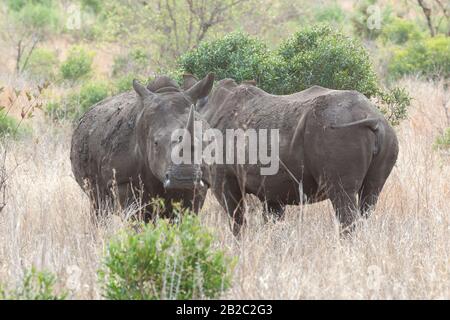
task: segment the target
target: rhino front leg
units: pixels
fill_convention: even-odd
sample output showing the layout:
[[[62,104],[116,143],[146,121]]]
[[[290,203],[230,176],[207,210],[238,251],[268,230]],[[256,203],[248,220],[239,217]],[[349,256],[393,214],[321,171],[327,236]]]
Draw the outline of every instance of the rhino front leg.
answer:
[[[234,178],[226,178],[219,187],[214,188],[214,193],[216,198],[232,219],[232,226],[231,226],[233,234],[237,237],[240,237],[241,232],[242,228],[246,223],[245,216],[245,208],[244,197],[242,192],[236,179]]]

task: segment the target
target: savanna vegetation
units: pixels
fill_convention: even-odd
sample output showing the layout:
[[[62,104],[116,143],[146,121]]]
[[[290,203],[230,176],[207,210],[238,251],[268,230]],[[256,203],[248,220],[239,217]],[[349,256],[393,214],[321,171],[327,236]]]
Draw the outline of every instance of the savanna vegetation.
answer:
[[[227,0],[223,1],[171,0],[140,1],[128,0],[1,0],[0,6],[0,214],[0,299],[162,299],[235,298],[239,299],[316,298],[450,298],[450,202],[450,4],[442,0],[404,1],[382,0],[311,1]],[[180,208],[176,209],[177,223],[170,224],[162,218],[146,226],[132,218],[139,208],[110,207],[113,214],[91,221],[89,201],[74,180],[69,161],[70,139],[74,124],[89,107],[105,98],[130,90],[133,78],[146,82],[159,74],[166,74],[181,82],[184,72],[203,77],[211,70],[218,80],[230,77],[238,81],[255,80],[258,86],[272,94],[289,94],[317,85],[337,89],[358,90],[372,100],[396,129],[400,144],[400,157],[382,194],[380,203],[371,218],[361,223],[351,239],[340,239],[330,203],[289,207],[284,222],[264,224],[260,204],[249,199],[248,213],[249,223],[239,242],[230,234],[228,218],[211,195],[197,218]]]

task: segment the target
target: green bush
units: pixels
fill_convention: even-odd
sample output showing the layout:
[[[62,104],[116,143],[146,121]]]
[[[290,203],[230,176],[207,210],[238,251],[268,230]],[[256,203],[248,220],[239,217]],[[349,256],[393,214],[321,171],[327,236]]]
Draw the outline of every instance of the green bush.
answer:
[[[209,42],[202,42],[197,48],[186,53],[180,58],[179,63],[182,72],[192,73],[200,77],[204,76],[211,71],[215,73],[217,79],[232,78],[239,82],[253,79],[264,86],[266,82],[266,77],[272,76],[267,71],[267,64],[270,59],[271,54],[265,44],[261,41],[257,39],[241,33],[233,33],[219,39]]]
[[[434,149],[439,150],[450,150],[450,127],[445,130],[444,130],[443,134],[437,137],[434,144]]]
[[[342,25],[347,18],[345,12],[337,2],[333,2],[329,5],[325,6],[323,4],[319,5],[315,8],[314,17],[314,21],[317,23],[325,23],[337,25]]]
[[[221,39],[210,42],[204,42],[197,48],[183,55],[179,61],[182,72],[187,72],[202,77],[210,71],[214,72],[217,79],[232,78],[239,82],[252,79],[256,80],[259,86],[270,93],[279,94],[287,94],[297,92],[313,85],[319,85],[330,88],[339,89],[351,89],[360,91],[369,97],[375,95],[378,89],[377,79],[368,55],[362,45],[346,37],[340,33],[332,31],[330,27],[324,27],[305,28],[283,43],[278,50],[271,53],[263,42],[240,33],[231,34]]]
[[[388,43],[389,42],[394,44],[401,45],[409,41],[415,41],[419,40],[423,38],[423,34],[417,25],[417,24],[409,20],[398,18],[394,18],[387,24],[383,28],[381,33],[381,37],[384,43]]]
[[[0,110],[0,136],[1,138],[8,137],[16,138],[24,134],[25,133],[25,129],[24,128],[19,122],[16,118],[13,117],[8,115],[4,110]]]
[[[395,87],[393,89],[385,91],[380,91],[377,97],[379,102],[378,104],[381,111],[385,116],[388,121],[393,125],[399,125],[400,121],[406,118],[407,114],[407,108],[411,102],[411,98],[408,93],[404,88]]]
[[[360,0],[357,4],[353,14],[351,18],[351,22],[354,30],[354,34],[364,39],[372,40],[378,38],[381,33],[381,28],[389,22],[391,18],[391,8],[388,6],[379,4],[377,0]]]
[[[36,271],[33,267],[31,270],[27,271],[20,285],[16,288],[12,290],[6,290],[0,286],[0,300],[64,300],[68,294],[64,293],[58,293],[55,288],[56,278],[52,273],[44,271]]]
[[[277,92],[286,94],[296,92],[307,88],[313,85],[317,85],[334,89],[350,89],[359,91],[369,97],[376,95],[378,88],[377,77],[367,52],[361,44],[326,26],[306,28],[296,34],[281,45],[278,53],[282,58],[283,62],[282,66],[286,79],[284,83],[275,83],[272,87],[278,88]]]
[[[52,3],[51,1],[25,1],[17,3],[19,4],[11,6],[16,12],[13,11],[13,14],[16,18],[20,22],[22,26],[27,26],[27,27],[43,31],[47,31],[54,30],[58,27],[59,21],[59,12]]]
[[[24,68],[29,74],[31,78],[38,80],[50,81],[55,79],[56,71],[58,64],[58,60],[54,52],[46,49],[41,48],[37,48],[31,54],[27,63]]]
[[[61,66],[60,69],[63,79],[74,81],[82,79],[87,77],[90,73],[92,69],[92,65],[93,59],[94,54],[86,50],[82,47],[78,46],[73,46],[69,51],[68,56]]]
[[[272,94],[291,94],[308,88],[314,85],[318,85],[332,89],[349,90],[356,90],[371,98],[378,98],[379,102],[384,105],[380,109],[389,110],[388,114],[392,115],[392,122],[396,123],[406,115],[406,104],[409,100],[405,98],[406,92],[398,88],[390,92],[385,92],[380,88],[379,83],[368,53],[360,42],[351,39],[327,26],[316,26],[303,29],[282,43],[276,50],[270,51],[265,44],[258,40],[241,33],[235,33],[214,41],[201,43],[199,47],[190,51],[181,57],[179,63],[179,74],[185,72],[192,73],[199,77],[203,77],[210,71],[214,72],[217,80],[225,78],[232,78],[239,82],[252,79],[256,80],[259,87]]]
[[[406,47],[395,50],[393,56],[388,65],[388,70],[391,76],[398,78],[405,75],[416,74],[429,78],[443,77],[447,79],[450,75],[450,38],[440,35],[432,38],[426,38],[420,41],[414,41],[409,43]]]
[[[108,84],[100,81],[92,81],[85,84],[77,91],[70,93],[60,101],[51,101],[45,105],[44,109],[46,116],[55,121],[64,119],[75,120],[85,113],[89,108],[98,102],[108,97],[110,93],[110,90]]]
[[[138,78],[140,77],[133,75],[135,74],[130,74],[120,77],[113,81],[113,94],[117,94],[128,91],[132,89],[132,83],[133,79]]]
[[[149,70],[150,63],[148,54],[144,49],[137,48],[126,54],[115,57],[113,67],[112,73],[113,77],[121,76],[125,76],[131,73],[136,74],[140,74],[145,75]]]
[[[103,82],[95,81],[97,82],[90,82],[82,86],[78,95],[79,106],[79,110],[82,114],[89,108],[93,105],[109,96],[109,88],[107,84]]]
[[[178,223],[172,224],[165,220],[159,219],[155,223],[144,226],[141,232],[128,231],[116,239],[110,242],[99,275],[105,298],[110,299],[134,299],[138,300],[159,299],[185,299],[216,298],[231,285],[231,276],[233,261],[220,250],[214,249],[212,236],[200,223],[198,217],[189,214],[184,216]]]

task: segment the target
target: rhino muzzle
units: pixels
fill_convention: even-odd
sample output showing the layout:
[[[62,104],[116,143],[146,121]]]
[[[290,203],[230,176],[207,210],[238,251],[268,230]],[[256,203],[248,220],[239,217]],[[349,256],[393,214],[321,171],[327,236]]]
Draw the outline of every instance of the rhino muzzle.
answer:
[[[182,165],[171,165],[165,175],[163,184],[165,189],[192,189],[198,187],[203,188],[208,186],[208,183],[202,177],[202,171],[200,165]]]

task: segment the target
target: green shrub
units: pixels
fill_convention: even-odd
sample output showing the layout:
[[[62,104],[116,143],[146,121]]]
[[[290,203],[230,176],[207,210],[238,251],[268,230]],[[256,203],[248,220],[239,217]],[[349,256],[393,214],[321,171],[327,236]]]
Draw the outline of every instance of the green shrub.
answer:
[[[74,81],[87,77],[90,73],[92,69],[92,65],[93,59],[94,54],[86,50],[82,47],[78,46],[73,46],[70,50],[66,59],[62,64],[60,69],[63,79]]]
[[[313,85],[317,85],[334,89],[350,89],[359,91],[369,97],[376,95],[378,88],[377,77],[367,52],[360,43],[349,38],[327,26],[319,27],[305,28],[286,41],[280,46],[279,53],[283,60],[282,68],[285,75],[285,83],[275,83],[272,87],[278,88],[278,93],[293,93],[307,88]]]
[[[56,278],[52,273],[44,271],[36,271],[33,267],[31,270],[27,271],[20,285],[16,288],[12,290],[6,290],[0,287],[0,300],[64,300],[68,294],[64,293],[58,293],[55,288]]]
[[[133,79],[138,78],[140,77],[131,74],[120,77],[113,81],[113,94],[117,94],[128,91],[132,89],[132,83]]]
[[[82,86],[79,93],[78,97],[79,105],[79,110],[82,114],[89,108],[93,105],[109,96],[109,88],[107,84],[103,82],[95,81],[97,82],[90,82]]]
[[[92,10],[95,14],[99,14],[101,12],[102,6],[102,1],[100,0],[81,0],[81,4],[83,8],[83,9],[87,10],[86,9]]]
[[[150,63],[148,54],[144,49],[136,48],[127,54],[115,57],[113,67],[112,73],[113,77],[122,76],[128,75],[129,73],[146,75],[149,70]]]
[[[325,6],[322,4],[316,7],[314,14],[314,21],[317,23],[329,23],[337,25],[342,25],[347,18],[345,12],[337,2],[333,2],[329,5]]]
[[[110,299],[134,299],[138,300],[157,299],[183,299],[216,298],[231,285],[231,276],[233,261],[220,250],[214,248],[212,235],[202,227],[197,216],[188,214],[184,216],[178,223],[172,224],[165,220],[159,219],[155,223],[144,226],[141,232],[127,231],[120,237],[110,242],[99,275],[105,298]]]
[[[24,132],[24,127],[20,125],[19,121],[15,118],[11,116],[8,115],[4,110],[0,110],[0,138],[9,137],[15,138],[22,135]]]
[[[259,87],[272,94],[291,94],[308,88],[314,85],[343,90],[356,90],[371,98],[377,98],[383,106],[379,109],[389,110],[388,114],[392,115],[392,122],[396,123],[406,115],[406,109],[408,101],[406,91],[399,89],[389,92],[385,92],[380,88],[377,77],[369,56],[362,44],[349,38],[343,34],[335,31],[330,26],[316,26],[303,29],[282,43],[279,48],[273,51],[269,51],[263,42],[240,33],[228,35],[221,39],[201,43],[199,47],[190,51],[181,57],[179,63],[179,73],[186,72],[194,74],[199,77],[203,77],[210,71],[214,72],[217,80],[225,78],[232,78],[239,82],[252,79],[256,80]]]
[[[378,104],[381,111],[385,116],[388,121],[393,125],[399,125],[400,121],[406,118],[407,114],[407,108],[411,102],[411,98],[406,90],[403,88],[396,87],[390,90],[379,92],[378,97]]]
[[[443,134],[437,137],[434,144],[434,149],[439,150],[450,150],[450,127],[445,130],[444,130]]]
[[[409,41],[415,41],[419,40],[423,38],[423,34],[417,25],[417,24],[409,20],[398,18],[394,18],[387,24],[383,27],[381,35],[382,40],[386,43],[390,42],[394,44],[401,45]]]
[[[440,35],[432,38],[426,38],[420,41],[410,42],[404,49],[400,48],[394,51],[393,56],[388,65],[388,70],[393,77],[396,78],[410,74],[417,74],[429,78],[443,77],[447,79],[450,75],[450,38]]]
[[[239,82],[254,79],[259,83],[264,85],[267,76],[272,76],[266,72],[267,64],[271,54],[264,43],[257,39],[241,33],[233,33],[219,39],[209,42],[203,42],[195,49],[188,52],[181,57],[179,62],[182,72],[192,73],[200,77],[204,76],[211,71],[215,73],[217,79],[232,78]]]
[[[60,101],[51,101],[45,105],[44,109],[46,116],[55,121],[64,119],[75,120],[85,113],[89,108],[98,102],[108,97],[110,93],[109,85],[100,81],[92,81],[85,84],[77,91],[70,93]]]
[[[381,30],[382,26],[388,24],[391,18],[391,8],[388,6],[382,5],[376,0],[359,0],[351,18],[351,22],[354,30],[354,34],[364,39],[372,40],[377,38],[381,34]]]
[[[54,80],[58,64],[58,60],[54,52],[46,49],[41,48],[37,48],[31,54],[27,63],[24,68],[29,74],[33,79],[42,80],[47,81]]]
[[[10,10],[16,11],[20,11],[24,7],[27,5],[33,4],[37,5],[41,5],[45,7],[50,7],[54,4],[52,0],[7,0],[7,5]]]
[[[58,26],[59,22],[59,12],[51,2],[51,1],[27,1],[23,3],[23,5],[19,3],[19,5],[12,8],[18,8],[17,12],[13,13],[18,21],[24,26],[31,28],[40,30],[45,31],[55,30]]]

